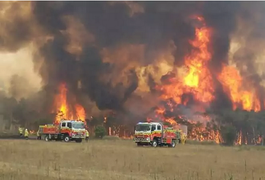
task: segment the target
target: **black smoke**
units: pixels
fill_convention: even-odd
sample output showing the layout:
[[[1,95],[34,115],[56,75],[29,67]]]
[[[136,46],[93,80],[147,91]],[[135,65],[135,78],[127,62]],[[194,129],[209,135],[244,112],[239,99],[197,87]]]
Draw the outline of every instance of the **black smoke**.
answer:
[[[170,39],[181,49],[176,54],[176,64],[182,64],[183,57],[190,48],[187,40],[194,36],[194,30],[188,21],[188,16],[193,13],[192,9],[198,4],[194,3],[190,6],[180,5],[186,7],[189,12],[184,12],[182,8],[178,7],[178,3],[164,6],[164,9],[173,5],[182,12],[161,9],[161,4],[157,3],[141,3],[140,5],[144,8],[144,12],[141,12],[132,16],[130,14],[130,7],[125,3],[114,3],[116,4],[97,2],[82,2],[78,3],[68,2],[63,3],[59,2],[51,3],[42,3],[34,3],[34,14],[45,30],[54,36],[54,39],[44,45],[41,49],[41,53],[46,59],[45,64],[46,74],[49,74],[46,80],[47,86],[57,87],[60,82],[66,82],[68,86],[75,86],[77,81],[81,79],[82,85],[81,93],[89,96],[91,100],[95,101],[99,109],[105,109],[122,110],[124,103],[138,87],[138,79],[134,68],[127,72],[128,85],[126,86],[121,82],[113,87],[111,82],[103,82],[100,80],[102,75],[107,73],[112,74],[115,69],[112,64],[103,63],[99,52],[103,48],[114,47],[124,43],[135,44],[146,44],[146,50],[145,54],[146,60],[143,65],[152,64],[154,59],[152,55],[158,49],[166,45]],[[70,15],[79,19],[85,26],[96,38],[96,47],[93,47],[89,44],[85,45],[83,52],[80,56],[78,62],[74,59],[73,55],[69,54],[64,48],[68,42],[66,37],[63,37],[59,32],[66,29],[62,18],[66,15]],[[77,88],[72,87],[72,91]],[[121,61],[117,58],[117,62]]]
[[[58,85],[63,82],[67,84],[69,91],[78,97],[78,101],[82,102],[83,97],[87,97],[96,103],[97,107],[102,110],[107,109],[118,111],[124,111],[124,103],[132,96],[139,84],[136,69],[132,68],[126,72],[127,79],[127,83],[121,82],[113,85],[111,81],[102,80],[102,76],[112,76],[116,70],[115,64],[111,63],[103,62],[100,52],[103,48],[109,48],[121,46],[124,44],[144,44],[146,48],[144,53],[145,61],[138,63],[145,65],[154,63],[156,52],[166,46],[169,41],[173,41],[178,49],[174,52],[175,62],[175,66],[179,66],[183,65],[184,56],[192,50],[189,40],[194,37],[194,26],[190,18],[195,15],[202,15],[205,19],[207,26],[213,29],[211,44],[212,57],[210,67],[212,75],[216,83],[216,94],[217,98],[214,104],[218,108],[225,106],[231,106],[229,99],[222,90],[216,76],[221,71],[222,63],[228,63],[228,52],[230,47],[231,37],[237,28],[237,21],[238,16],[247,17],[246,21],[251,22],[255,16],[250,13],[250,10],[257,6],[256,3],[248,4],[240,2],[122,2],[32,2],[32,15],[34,16],[25,22],[17,17],[15,18],[14,25],[8,24],[10,41],[0,41],[1,45],[0,47],[4,46],[9,50],[14,50],[37,37],[32,35],[32,29],[30,29],[30,22],[34,21],[42,31],[42,35],[48,35],[54,37],[39,47],[39,51],[44,60],[39,72],[43,79],[43,91],[47,99],[51,99],[57,92]],[[88,42],[82,45],[82,52],[78,57],[68,52],[65,48],[69,43],[69,38],[61,33],[67,29],[64,19],[65,16],[71,16],[79,20],[84,26],[95,38],[95,43]],[[262,36],[263,26],[257,23],[249,23],[258,29],[248,37],[258,36]],[[244,59],[244,64],[247,64],[252,73],[255,69],[252,62],[253,56],[249,51],[249,60]],[[148,74],[149,86],[153,93],[155,93],[155,83],[152,76]],[[78,87],[78,81],[81,81],[81,88]],[[117,58],[117,64],[123,59]],[[254,77],[260,82],[260,76]],[[131,3],[138,6],[132,6],[127,3]],[[46,106],[50,106],[48,100]],[[261,7],[259,13],[263,12]],[[37,59],[34,63],[39,63]],[[120,73],[115,72],[115,75]]]

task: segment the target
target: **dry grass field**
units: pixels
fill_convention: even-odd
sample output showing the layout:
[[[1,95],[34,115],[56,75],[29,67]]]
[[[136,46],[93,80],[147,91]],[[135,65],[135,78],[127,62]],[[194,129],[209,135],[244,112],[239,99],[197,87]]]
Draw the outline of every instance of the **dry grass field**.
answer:
[[[162,147],[164,148],[138,147],[131,141],[127,140],[90,140],[88,143],[84,142],[80,144],[72,142],[72,143],[17,140],[0,140],[0,179],[3,180],[99,180],[162,180],[224,180],[265,179],[265,150],[261,147],[223,147],[215,145],[179,145],[175,148]]]

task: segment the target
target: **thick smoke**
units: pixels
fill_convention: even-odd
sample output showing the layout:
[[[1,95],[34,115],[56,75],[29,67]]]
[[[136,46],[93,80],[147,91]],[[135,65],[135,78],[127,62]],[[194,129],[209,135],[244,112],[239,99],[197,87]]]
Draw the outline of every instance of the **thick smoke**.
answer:
[[[234,31],[237,25],[236,17],[240,9],[241,3],[237,3],[231,2],[227,3],[219,2],[206,2],[203,7],[203,17],[205,17],[206,22],[207,26],[211,27],[213,29],[212,34],[211,43],[212,53],[212,57],[210,63],[210,67],[215,84],[216,87],[215,94],[216,99],[212,102],[212,108],[216,110],[224,107],[228,107],[232,108],[232,104],[227,95],[223,90],[221,83],[217,79],[217,75],[221,72],[223,64],[228,64],[228,55],[230,48],[230,43],[231,35]]]
[[[260,17],[264,16],[263,3],[218,2],[79,2],[36,2],[30,3],[16,2],[6,4],[2,3],[1,10],[5,11],[3,7],[9,7],[5,14],[9,19],[1,17],[0,22],[5,24],[0,29],[0,50],[14,52],[32,42],[37,50],[34,55],[35,69],[41,77],[43,87],[42,91],[38,96],[43,104],[40,109],[49,110],[54,96],[58,91],[58,85],[63,82],[67,84],[69,92],[76,95],[78,101],[86,107],[87,101],[95,102],[98,109],[103,110],[108,109],[125,113],[131,112],[143,114],[158,103],[157,97],[158,93],[155,89],[156,84],[161,83],[161,77],[183,64],[184,56],[192,50],[189,40],[194,37],[194,22],[190,19],[195,15],[201,15],[205,18],[207,26],[212,29],[211,49],[212,57],[210,66],[212,75],[215,81],[217,100],[213,103],[213,107],[220,108],[224,106],[231,106],[229,99],[222,90],[221,85],[215,77],[220,72],[223,63],[229,63],[232,38],[239,41],[243,38],[245,43],[234,52],[232,59],[243,74],[249,74],[252,84],[258,87],[263,79],[263,70],[258,68],[258,62],[254,61],[257,54],[261,55],[264,42],[262,38],[264,34],[264,20]],[[12,95],[21,97],[19,92],[21,89],[19,76],[13,76],[11,89]],[[242,37],[236,37],[240,27],[248,27],[245,31],[241,29],[239,33]],[[258,69],[260,74],[255,73]]]
[[[168,11],[160,12],[159,4],[152,4],[148,3],[144,4],[128,3],[86,3],[36,3],[34,6],[34,13],[37,19],[42,22],[43,28],[53,36],[52,40],[44,45],[41,50],[41,54],[45,57],[45,69],[48,76],[45,80],[48,86],[56,87],[60,82],[65,81],[74,91],[77,80],[81,80],[82,86],[82,93],[89,96],[91,100],[96,102],[99,109],[104,109],[123,110],[123,105],[132,94],[138,87],[139,78],[137,75],[137,67],[146,66],[154,63],[156,52],[161,49],[173,40],[175,46],[180,47],[180,51],[177,53],[178,59],[174,62],[181,64],[185,52],[181,50],[189,46],[188,39],[193,36],[193,27],[189,25],[187,16],[182,15],[178,17],[179,13]],[[82,53],[77,57],[70,53],[64,48],[68,46],[69,37],[62,34],[61,31],[66,31],[67,27],[65,26],[64,17],[70,15],[79,20],[95,38],[95,43],[86,43],[82,48]],[[103,49],[109,49],[109,61],[102,57],[102,53]],[[116,56],[110,56],[115,51],[129,51],[123,54],[118,52]],[[122,46],[128,47],[122,50]],[[138,53],[142,54],[139,59]],[[135,46],[130,48],[131,44]],[[192,12],[192,9],[188,11]]]
[[[237,17],[238,21],[238,25],[236,30],[233,34],[233,38],[231,42],[234,46],[233,54],[232,52],[231,57],[231,61],[239,68],[242,75],[248,82],[245,86],[247,87],[252,86],[250,87],[255,87],[257,93],[262,101],[264,98],[264,67],[264,55],[263,50],[265,45],[265,41],[263,40],[265,36],[264,30],[265,26],[265,22],[263,17],[265,10],[265,2],[259,2],[252,4],[246,2],[242,4],[242,9]],[[264,104],[261,102],[262,110]]]

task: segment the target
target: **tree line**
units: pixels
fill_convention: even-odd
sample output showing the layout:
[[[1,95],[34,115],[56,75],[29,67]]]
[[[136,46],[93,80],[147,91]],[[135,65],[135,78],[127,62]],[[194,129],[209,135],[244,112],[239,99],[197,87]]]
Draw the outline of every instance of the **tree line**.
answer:
[[[252,111],[247,111],[239,109],[234,110],[228,109],[215,110],[209,109],[202,114],[211,117],[211,121],[207,123],[207,128],[211,130],[219,131],[224,143],[231,145],[237,140],[240,133],[241,137],[241,141],[243,145],[244,143],[251,144],[261,144],[264,139],[265,135],[265,111],[256,112]],[[24,99],[17,101],[13,98],[10,98],[0,95],[1,102],[0,107],[0,113],[2,113],[3,117],[8,120],[13,119],[13,123],[17,123],[23,126],[26,126],[30,129],[35,129],[41,124],[52,123],[56,114],[51,113],[47,113],[47,110],[40,107],[38,108],[33,104]],[[113,130],[117,132],[126,130],[127,133],[131,131],[133,134],[133,128],[136,122],[139,121],[144,120],[145,117],[136,117],[130,114],[129,115],[119,116],[114,114],[107,116],[107,120],[104,122],[104,116],[101,115],[92,117],[92,118],[86,120],[89,126],[93,128],[90,130],[94,132],[96,126],[104,126],[107,132],[108,127],[112,127],[112,131]],[[189,131],[195,126],[199,127],[203,124],[198,123],[194,124],[190,124],[189,122],[184,119],[179,118],[178,113],[180,114],[182,112],[166,112],[165,116],[172,117],[179,123],[188,125]]]

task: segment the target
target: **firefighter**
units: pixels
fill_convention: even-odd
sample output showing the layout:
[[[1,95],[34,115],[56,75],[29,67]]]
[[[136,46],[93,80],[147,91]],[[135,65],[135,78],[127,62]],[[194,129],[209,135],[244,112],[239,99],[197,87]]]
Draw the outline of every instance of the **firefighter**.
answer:
[[[183,137],[184,134],[182,130],[183,129],[179,129],[179,133],[180,143],[183,144],[184,144],[184,135]]]
[[[39,133],[39,129],[37,132],[37,139],[40,140],[41,138],[40,134]]]
[[[86,134],[85,132],[86,135],[85,140],[88,141],[89,137],[89,132],[86,128]]]
[[[27,129],[27,127],[24,132],[24,136],[27,141],[28,139],[28,137],[29,133]]]
[[[21,138],[23,135],[23,128],[19,127],[18,130]]]
[[[185,144],[186,138],[185,132],[184,134],[182,131],[181,136],[181,143],[184,144]]]

